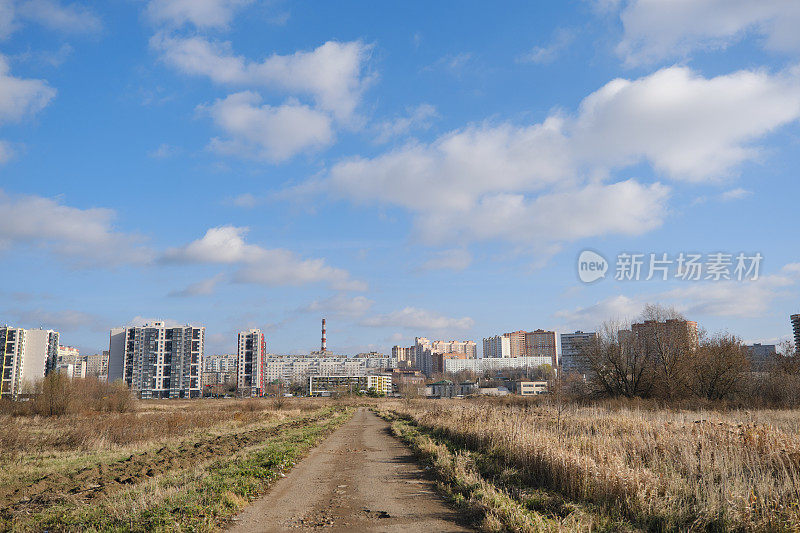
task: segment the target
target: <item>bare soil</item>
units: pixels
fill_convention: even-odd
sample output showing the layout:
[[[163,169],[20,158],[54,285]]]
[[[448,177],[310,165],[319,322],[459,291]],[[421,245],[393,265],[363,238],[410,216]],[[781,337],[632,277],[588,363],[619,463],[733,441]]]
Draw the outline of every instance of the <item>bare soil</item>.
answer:
[[[237,433],[208,437],[192,442],[185,442],[175,447],[166,446],[136,454],[112,463],[102,463],[66,474],[50,474],[26,485],[0,487],[0,513],[8,517],[20,512],[29,513],[62,501],[90,501],[152,477],[192,466],[221,457],[228,457],[240,450],[256,444],[287,429],[304,426],[312,420],[319,420],[322,416],[310,416],[282,423],[272,427],[249,430]]]
[[[277,481],[267,494],[236,517],[229,531],[236,533],[302,531],[344,531],[461,532],[472,530],[459,521],[459,515],[436,494],[434,483],[418,465],[410,450],[391,434],[388,424],[362,407],[350,421],[340,428],[283,478]]]

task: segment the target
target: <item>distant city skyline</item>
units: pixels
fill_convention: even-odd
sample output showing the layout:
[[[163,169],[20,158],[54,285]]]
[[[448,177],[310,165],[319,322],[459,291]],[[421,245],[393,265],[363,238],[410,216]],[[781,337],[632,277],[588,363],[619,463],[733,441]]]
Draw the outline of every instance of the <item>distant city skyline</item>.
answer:
[[[109,329],[163,320],[167,325],[204,324],[206,353],[236,353],[237,332],[259,329],[270,353],[299,354],[321,349],[320,316],[327,317],[327,351],[351,354],[412,346],[416,337],[475,340],[515,331],[594,331],[604,319],[636,319],[646,303],[669,304],[710,331],[729,331],[749,343],[777,344],[793,336],[787,316],[800,312],[800,258],[794,236],[800,162],[800,39],[783,29],[800,26],[800,12],[780,2],[743,4],[719,25],[710,3],[646,1],[510,2],[501,9],[483,2],[440,3],[373,4],[296,1],[99,2],[52,0],[5,12],[0,22],[0,267],[1,321],[22,328],[50,327],[85,354],[107,350]],[[758,280],[678,280],[676,262],[653,275],[615,276],[615,260],[634,254],[657,258],[696,254],[706,259],[740,255],[760,258]],[[587,250],[607,263],[589,264],[582,283],[577,258]]]

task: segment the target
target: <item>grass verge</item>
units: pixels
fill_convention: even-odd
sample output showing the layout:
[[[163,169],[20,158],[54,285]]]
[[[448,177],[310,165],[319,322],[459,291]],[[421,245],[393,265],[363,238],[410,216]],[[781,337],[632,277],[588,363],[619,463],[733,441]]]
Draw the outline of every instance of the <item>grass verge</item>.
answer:
[[[230,457],[222,457],[188,469],[171,471],[125,490],[92,501],[64,498],[61,502],[29,515],[17,515],[0,524],[2,530],[27,531],[213,531],[222,526],[253,500],[265,492],[272,482],[290,468],[311,449],[352,416],[352,409],[329,408],[325,410],[326,417],[309,419],[308,424],[289,428],[260,442],[242,449]]]
[[[566,501],[559,495],[543,490],[525,486],[512,470],[507,468],[494,457],[458,446],[415,424],[407,418],[390,411],[379,411],[378,415],[390,422],[393,433],[410,446],[426,467],[432,469],[437,479],[437,488],[449,501],[465,514],[475,527],[482,531],[554,532],[567,531],[634,531],[633,526],[603,515],[591,507]]]

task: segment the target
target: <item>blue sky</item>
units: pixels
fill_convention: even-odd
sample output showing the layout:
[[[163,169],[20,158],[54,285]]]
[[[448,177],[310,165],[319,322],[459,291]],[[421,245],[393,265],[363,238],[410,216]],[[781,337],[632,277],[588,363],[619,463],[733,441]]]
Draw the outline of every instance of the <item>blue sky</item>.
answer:
[[[3,322],[58,328],[64,341],[92,353],[107,346],[108,328],[157,318],[206,325],[209,353],[232,351],[239,329],[263,327],[273,353],[306,352],[319,346],[319,318],[328,316],[329,349],[345,354],[411,344],[415,336],[475,339],[517,329],[590,330],[604,320],[634,318],[646,302],[672,305],[710,331],[729,331],[748,341],[777,341],[789,335],[788,314],[799,311],[800,267],[796,218],[800,93],[800,6],[794,1],[697,0],[610,0],[559,2],[405,2],[401,3],[226,0],[170,0],[90,2],[0,0],[0,236]],[[762,254],[758,280],[614,280],[615,260],[620,253]],[[607,277],[591,284],[580,283],[575,262],[582,249],[596,250],[610,262]]]

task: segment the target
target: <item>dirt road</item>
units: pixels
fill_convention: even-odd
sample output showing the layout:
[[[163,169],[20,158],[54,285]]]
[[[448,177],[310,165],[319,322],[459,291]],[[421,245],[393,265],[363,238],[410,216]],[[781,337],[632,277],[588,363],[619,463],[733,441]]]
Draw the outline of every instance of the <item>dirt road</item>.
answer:
[[[288,474],[274,485],[268,494],[243,511],[235,520],[230,532],[241,533],[319,530],[323,531],[442,532],[472,531],[459,523],[457,513],[448,507],[435,492],[433,482],[425,478],[424,472],[416,463],[409,449],[390,434],[388,424],[366,409],[360,409],[350,421],[339,429]]]

